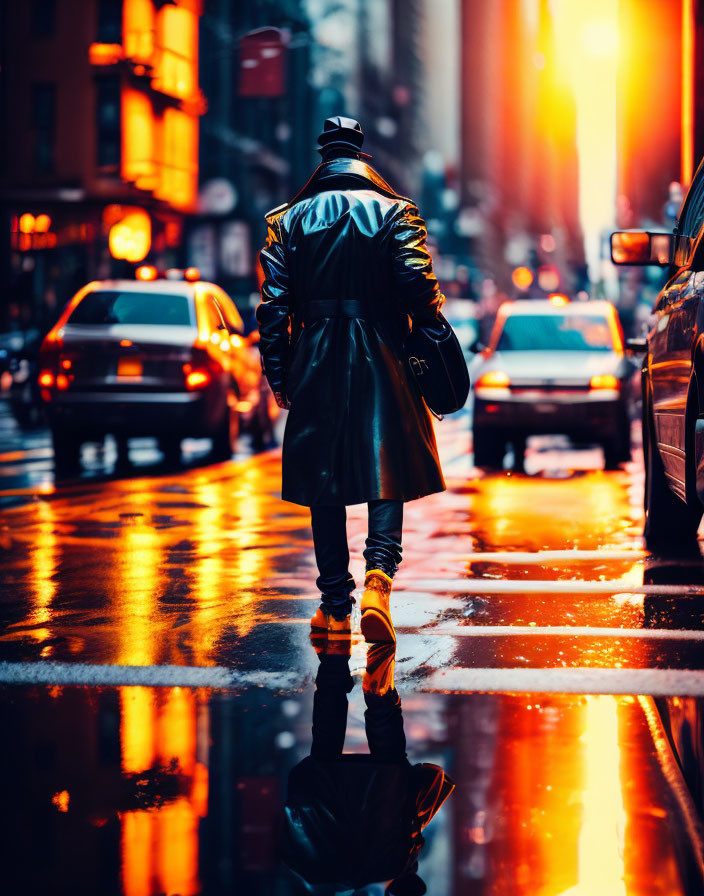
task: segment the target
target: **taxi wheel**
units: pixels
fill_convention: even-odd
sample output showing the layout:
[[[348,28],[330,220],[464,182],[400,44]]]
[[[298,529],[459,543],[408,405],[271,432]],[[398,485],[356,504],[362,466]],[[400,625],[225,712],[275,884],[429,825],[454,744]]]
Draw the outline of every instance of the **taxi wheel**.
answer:
[[[485,430],[475,428],[473,431],[474,461],[475,466],[479,467],[496,468],[501,468],[505,454],[506,444],[506,440],[500,433],[488,432]]]
[[[702,508],[700,504],[696,507],[689,506],[672,491],[668,484],[662,460],[658,451],[651,403],[649,398],[644,404],[643,435],[643,445],[646,477],[644,500],[646,517],[644,531],[644,537],[648,548],[685,548],[696,541],[698,527],[702,516]]]
[[[603,444],[602,448],[604,457],[604,470],[618,470],[621,460],[621,453],[618,440],[613,440]]]
[[[54,459],[54,468],[56,477],[65,477],[78,472],[80,468],[80,455],[82,440],[80,436],[75,433],[63,430],[53,429],[52,436]]]
[[[236,397],[234,392],[228,395],[228,400],[222,420],[218,428],[212,436],[212,456],[219,460],[229,460],[235,452],[239,435],[239,416],[236,406]]]
[[[158,438],[158,446],[164,457],[164,463],[168,466],[175,466],[179,464],[181,460],[181,445],[182,437],[177,434],[172,434],[168,436],[162,436]]]

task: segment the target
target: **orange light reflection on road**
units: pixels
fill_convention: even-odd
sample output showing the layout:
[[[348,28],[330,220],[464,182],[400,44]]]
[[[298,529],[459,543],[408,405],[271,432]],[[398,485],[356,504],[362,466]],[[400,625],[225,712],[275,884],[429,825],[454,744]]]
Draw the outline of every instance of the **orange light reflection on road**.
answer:
[[[122,880],[125,896],[149,896],[153,893],[152,882],[152,852],[153,830],[156,819],[152,812],[144,810],[126,811],[122,816]]]
[[[186,688],[176,687],[167,690],[157,718],[157,740],[161,764],[168,766],[173,760],[177,761],[180,770],[190,778],[194,772],[196,757],[196,701],[194,692]]]
[[[164,805],[158,812],[155,829],[156,865],[155,870],[158,883],[156,892],[189,896],[200,892],[198,876],[198,819],[189,800],[184,797]]]
[[[208,797],[208,770],[196,758],[199,752],[207,756],[207,744],[198,744],[209,727],[203,724],[203,713],[208,714],[207,697],[180,686],[164,690],[126,687],[121,689],[121,733],[122,767],[125,774],[177,775],[186,779],[183,793],[169,798],[155,809],[127,811],[122,817],[122,858],[125,893],[129,896],[144,896],[153,892],[179,893],[189,896],[200,891],[198,876],[198,819],[207,813]]]
[[[472,868],[481,869],[482,891],[487,896],[505,896],[506,892],[534,896],[672,896],[685,892],[677,871],[674,838],[661,785],[655,782],[651,738],[637,702],[632,697],[532,695],[509,695],[499,698],[495,723],[488,713],[480,734],[483,759],[481,769],[470,761],[467,768],[470,780],[458,782],[459,795],[465,787],[466,800],[454,810],[467,815],[461,834],[469,843]]]
[[[193,649],[197,656],[200,650],[209,655],[221,631],[221,624],[226,618],[229,625],[235,625],[239,636],[246,635],[260,621],[258,588],[266,577],[267,541],[265,531],[267,491],[263,472],[257,464],[240,470],[233,493],[233,480],[225,480],[226,494],[222,494],[223,484],[212,480],[204,473],[194,485],[194,495],[202,507],[196,511],[194,518],[198,539],[199,555],[192,567],[194,580],[193,591],[199,598],[194,623],[199,634]],[[238,523],[235,527],[228,523],[231,516],[237,517]],[[237,582],[237,595],[232,594],[232,582]]]
[[[121,613],[120,638],[117,660],[118,664],[133,665],[149,665],[158,661],[159,642],[153,627],[153,621],[156,617],[156,598],[163,575],[163,541],[157,529],[148,523],[152,508],[147,499],[136,493],[132,498],[131,510],[135,513],[122,529],[121,549],[119,558],[120,576],[116,586],[120,588],[121,596],[119,607]]]
[[[122,687],[120,691],[121,715],[121,759],[123,771],[128,774],[138,773],[150,768],[154,764],[155,752],[155,731],[154,692],[148,687]]]
[[[516,549],[537,551],[558,543],[564,548],[596,548],[619,543],[629,547],[634,523],[640,523],[640,518],[631,506],[626,485],[618,476],[608,476],[596,471],[567,479],[554,479],[501,474],[484,478],[479,481],[477,492],[472,499],[472,514],[476,527],[476,535],[483,547],[493,550]],[[583,519],[592,519],[589,531],[584,530]]]
[[[617,715],[618,705],[613,697],[588,696],[586,700],[586,722],[582,740],[584,744],[584,787],[582,799],[582,824],[578,842],[578,880],[576,886],[568,891],[564,896],[591,896],[597,892],[606,896],[626,896],[624,857],[624,837],[626,818],[623,802],[620,768],[621,760]]]
[[[46,624],[50,622],[52,617],[51,607],[56,595],[56,583],[55,579],[58,563],[58,548],[55,530],[56,523],[50,502],[40,502],[38,509],[40,521],[35,534],[34,548],[31,555],[32,567],[32,578],[34,589],[34,605],[28,614],[26,622],[30,625],[37,627],[30,630],[32,637],[39,642],[48,641],[52,635],[50,629]],[[51,645],[45,645],[42,649],[42,657],[51,655]]]

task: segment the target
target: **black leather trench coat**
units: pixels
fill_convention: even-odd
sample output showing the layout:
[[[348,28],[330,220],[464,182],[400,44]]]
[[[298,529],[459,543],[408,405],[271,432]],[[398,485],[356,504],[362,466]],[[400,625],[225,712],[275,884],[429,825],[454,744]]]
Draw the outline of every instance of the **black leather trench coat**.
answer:
[[[407,501],[445,489],[430,415],[406,368],[402,346],[409,329],[409,319],[434,318],[444,301],[426,247],[426,227],[413,202],[398,195],[367,163],[344,157],[322,163],[302,191],[291,202],[267,214],[268,239],[260,255],[264,276],[257,316],[264,370],[272,390],[284,393],[292,403],[284,434],[282,499],[305,506],[361,503],[379,499]]]

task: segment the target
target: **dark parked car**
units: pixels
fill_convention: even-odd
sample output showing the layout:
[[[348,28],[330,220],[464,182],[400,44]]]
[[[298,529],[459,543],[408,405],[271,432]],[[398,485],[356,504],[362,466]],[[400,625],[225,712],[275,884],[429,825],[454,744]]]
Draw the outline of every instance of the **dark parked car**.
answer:
[[[241,424],[260,443],[270,437],[272,407],[269,391],[262,376],[256,343],[257,333],[244,337],[242,320],[231,298],[214,283],[158,278],[153,268],[137,271],[145,279],[92,282],[77,293],[45,339],[40,351],[39,384],[53,438],[56,472],[72,472],[78,465],[81,442],[102,440],[108,432],[121,439],[137,436],[156,436],[166,457],[175,461],[180,454],[180,442],[186,436],[209,436],[213,441],[213,456],[225,459],[232,455]]]
[[[638,232],[619,232],[612,235],[612,259],[617,264],[656,264],[669,268],[669,279],[657,298],[652,312],[649,332],[644,340],[630,340],[631,349],[645,351],[641,377],[643,401],[643,437],[646,478],[644,502],[646,512],[645,535],[650,545],[693,542],[702,516],[704,491],[704,165],[700,165],[685,199],[673,234]]]
[[[36,426],[42,422],[41,406],[37,376],[37,359],[41,336],[39,329],[29,328],[0,334],[0,393],[7,399],[13,415],[19,424],[24,427]]]
[[[613,467],[630,458],[630,427],[628,409],[628,383],[634,368],[631,361],[625,357],[621,327],[614,307],[606,301],[570,302],[560,296],[559,300],[523,300],[504,303],[499,310],[489,346],[476,370],[473,432],[475,462],[478,466],[497,467],[501,465],[508,442],[512,442],[517,456],[522,456],[528,436],[536,434],[564,434],[579,442],[598,443],[603,446],[606,466]]]

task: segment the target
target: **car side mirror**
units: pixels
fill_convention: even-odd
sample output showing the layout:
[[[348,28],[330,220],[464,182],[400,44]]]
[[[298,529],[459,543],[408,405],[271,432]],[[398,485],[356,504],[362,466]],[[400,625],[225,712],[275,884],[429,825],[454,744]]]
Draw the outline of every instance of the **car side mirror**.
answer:
[[[674,247],[674,234],[660,233],[653,233],[645,231],[618,231],[611,234],[611,259],[615,265],[636,265],[643,266],[648,265],[667,266],[673,261]]]
[[[635,337],[625,339],[625,347],[627,352],[635,354],[643,354],[647,352],[647,339],[644,337]]]

